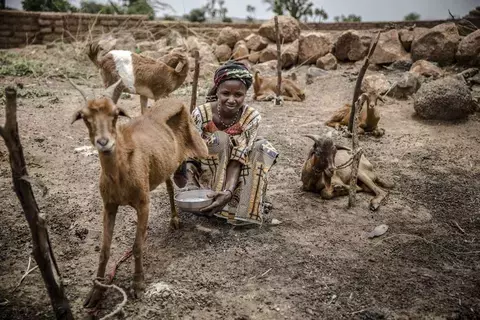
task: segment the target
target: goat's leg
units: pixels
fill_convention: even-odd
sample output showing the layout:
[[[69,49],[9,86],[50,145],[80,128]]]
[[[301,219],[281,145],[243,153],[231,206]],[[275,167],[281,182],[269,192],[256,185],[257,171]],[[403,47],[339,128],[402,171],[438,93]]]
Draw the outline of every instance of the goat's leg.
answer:
[[[141,112],[142,116],[147,111],[148,105],[148,97],[141,95],[140,96],[140,100]]]
[[[114,91],[112,96],[112,100],[116,105],[120,98],[122,93],[125,88],[125,87],[122,83],[118,85]],[[113,85],[116,81],[112,83]]]
[[[170,225],[175,229],[179,229],[180,225],[180,220],[178,216],[178,213],[176,209],[174,198],[174,188],[172,180],[169,177],[166,181],[167,192],[168,192],[171,210],[171,216]]]
[[[285,101],[289,101],[300,102],[303,100],[299,97],[295,91],[290,89],[287,86],[285,89],[289,96],[284,95],[283,97]]]
[[[375,182],[376,183],[382,187],[387,189],[391,189],[395,187],[395,183],[384,179],[381,177],[377,175]]]
[[[267,94],[263,94],[256,97],[256,100],[259,101],[270,101],[274,99],[275,98],[275,94],[273,93],[267,93],[269,94],[265,93]]]
[[[100,253],[99,262],[97,273],[97,278],[104,278],[105,274],[105,270],[110,256],[110,251],[115,222],[116,214],[118,210],[118,204],[105,204],[103,212],[103,240],[101,249]],[[88,295],[84,303],[84,307],[89,308],[95,308],[95,307],[101,299],[105,289],[99,287],[94,285],[94,286]]]
[[[143,201],[136,207],[137,211],[137,224],[136,235],[133,247],[134,263],[134,274],[132,287],[133,289],[133,295],[137,298],[141,297],[145,289],[144,277],[143,264],[143,251],[145,242],[148,223],[149,213],[149,200]]]
[[[370,209],[373,211],[377,210],[380,206],[381,204],[388,194],[387,192],[383,190],[378,186],[375,183],[366,173],[362,172],[359,171],[358,175],[358,179],[370,189],[375,195],[375,197],[371,200],[370,205]]]

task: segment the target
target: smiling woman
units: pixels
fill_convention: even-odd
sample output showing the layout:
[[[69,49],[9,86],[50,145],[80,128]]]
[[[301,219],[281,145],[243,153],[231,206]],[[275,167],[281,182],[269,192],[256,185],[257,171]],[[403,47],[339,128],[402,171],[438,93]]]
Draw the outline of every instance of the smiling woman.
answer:
[[[244,64],[236,62],[229,62],[216,70],[214,78],[214,85],[207,98],[207,103],[195,108],[192,115],[197,128],[206,142],[209,149],[209,157],[201,159],[190,159],[184,163],[175,175],[175,182],[180,187],[197,188],[203,185],[215,191],[213,195],[214,200],[212,204],[203,210],[204,214],[227,218],[229,223],[236,224],[262,223],[265,219],[263,214],[270,207],[265,198],[266,194],[268,172],[275,162],[278,154],[274,147],[266,140],[257,138],[257,132],[261,118],[258,111],[244,103],[246,94],[252,83],[252,76]]]

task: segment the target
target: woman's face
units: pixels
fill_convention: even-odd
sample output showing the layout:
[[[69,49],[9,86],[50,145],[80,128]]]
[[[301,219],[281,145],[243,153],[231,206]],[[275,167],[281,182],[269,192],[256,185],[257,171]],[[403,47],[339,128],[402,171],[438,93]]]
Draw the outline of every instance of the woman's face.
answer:
[[[224,112],[233,114],[237,112],[243,105],[246,95],[247,88],[242,81],[236,80],[227,80],[220,84],[217,90],[218,103]]]

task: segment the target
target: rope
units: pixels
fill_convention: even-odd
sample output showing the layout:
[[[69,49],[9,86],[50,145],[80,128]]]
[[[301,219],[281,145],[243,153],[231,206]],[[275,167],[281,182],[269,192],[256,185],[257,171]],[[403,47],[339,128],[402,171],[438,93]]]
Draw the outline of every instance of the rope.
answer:
[[[101,283],[100,280],[105,280],[101,278],[98,278],[94,280],[94,284],[102,288],[107,289],[112,288],[118,291],[122,294],[123,298],[122,302],[118,304],[114,311],[113,311],[100,319],[100,320],[104,320],[112,318],[113,316],[122,311],[123,308],[126,304],[128,300],[127,295],[124,290],[117,286],[113,284],[107,285]]]

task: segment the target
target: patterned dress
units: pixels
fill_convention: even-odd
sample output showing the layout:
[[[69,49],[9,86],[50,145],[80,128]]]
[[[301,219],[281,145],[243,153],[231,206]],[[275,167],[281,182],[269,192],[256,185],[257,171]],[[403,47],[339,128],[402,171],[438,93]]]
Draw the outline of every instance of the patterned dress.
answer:
[[[275,163],[278,156],[276,149],[266,139],[257,139],[257,132],[261,117],[258,111],[246,105],[238,122],[232,126],[222,131],[218,129],[213,121],[212,106],[209,102],[195,108],[192,114],[195,124],[209,148],[209,157],[202,159],[190,159],[189,162],[194,162],[198,170],[198,180],[202,186],[207,187],[215,191],[222,191],[225,185],[227,164],[231,160],[239,161],[242,165],[240,176],[231,201],[216,216],[226,218],[233,224],[237,221],[251,222],[260,224],[264,221],[265,195],[267,186],[268,172]]]

